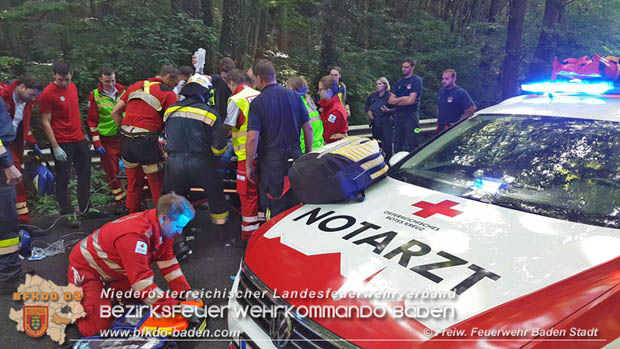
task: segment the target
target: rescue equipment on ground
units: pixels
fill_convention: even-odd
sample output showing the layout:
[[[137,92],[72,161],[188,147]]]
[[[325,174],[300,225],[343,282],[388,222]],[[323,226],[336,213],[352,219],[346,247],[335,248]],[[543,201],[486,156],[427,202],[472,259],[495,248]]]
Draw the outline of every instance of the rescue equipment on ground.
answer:
[[[25,167],[26,172],[33,182],[33,185],[37,193],[41,196],[50,195],[54,194],[55,184],[54,176],[49,169],[49,164],[44,160],[41,151],[34,150],[26,156]]]
[[[327,145],[319,150],[305,154],[294,162],[288,173],[291,187],[301,202],[311,204],[330,203],[345,200],[364,200],[364,190],[387,175],[388,168],[377,141],[365,137],[349,136],[337,142]]]
[[[19,253],[22,257],[27,258],[31,256],[32,239],[31,238],[30,234],[27,230],[23,229],[19,229]]]

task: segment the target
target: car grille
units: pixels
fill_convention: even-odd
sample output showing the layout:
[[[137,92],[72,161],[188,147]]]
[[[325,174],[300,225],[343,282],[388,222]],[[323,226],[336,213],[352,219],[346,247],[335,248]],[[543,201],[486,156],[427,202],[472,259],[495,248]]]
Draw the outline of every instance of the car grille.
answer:
[[[284,347],[289,348],[311,349],[318,348],[359,348],[343,339],[311,320],[294,317],[292,319],[292,332],[288,342]],[[243,307],[259,306],[265,309],[271,309],[276,306],[283,306],[290,307],[290,305],[281,299],[273,297],[273,292],[256,277],[244,263],[241,270],[238,290],[238,294],[242,297],[238,297],[237,300]],[[253,317],[249,312],[248,314],[257,325],[266,333],[270,336],[270,327],[272,319],[269,315],[270,313],[266,312],[267,316],[261,316]],[[255,297],[257,293],[263,294],[265,291],[266,297]]]

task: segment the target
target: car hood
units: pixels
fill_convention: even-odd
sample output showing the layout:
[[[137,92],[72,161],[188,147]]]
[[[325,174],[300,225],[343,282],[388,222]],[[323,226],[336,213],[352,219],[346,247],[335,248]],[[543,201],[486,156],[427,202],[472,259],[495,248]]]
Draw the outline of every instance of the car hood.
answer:
[[[384,317],[346,319],[316,316],[312,319],[341,337],[370,348],[375,345],[363,339],[426,339],[458,324],[472,326],[486,321],[495,328],[527,327],[548,328],[613,287],[620,282],[620,230],[593,226],[536,215],[449,195],[388,178],[367,190],[365,202],[299,206],[276,217],[265,225],[250,241],[245,257],[246,266],[271,289],[294,306],[339,305],[385,307],[389,310]],[[423,306],[443,309],[440,316],[421,314]],[[399,307],[416,316],[401,316],[393,311]],[[353,297],[338,297],[349,291],[364,292]],[[291,291],[320,291],[324,294],[295,294]]]

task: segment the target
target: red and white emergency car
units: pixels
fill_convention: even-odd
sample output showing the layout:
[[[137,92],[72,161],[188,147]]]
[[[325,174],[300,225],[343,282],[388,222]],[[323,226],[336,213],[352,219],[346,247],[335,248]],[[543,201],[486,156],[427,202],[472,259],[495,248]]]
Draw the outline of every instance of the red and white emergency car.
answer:
[[[480,111],[432,140],[412,154],[395,154],[388,177],[367,189],[365,202],[298,206],[268,221],[251,239],[234,284],[235,297],[229,299],[228,328],[242,334],[231,343],[232,348],[445,348],[573,347],[578,348],[620,347],[620,96],[603,92],[592,96],[573,89],[569,94],[535,94],[516,97]],[[274,310],[255,317],[242,311],[251,306]],[[345,312],[352,309],[380,309],[371,315]],[[453,311],[430,315],[422,310],[426,307]],[[319,314],[317,309],[331,309],[341,313]]]

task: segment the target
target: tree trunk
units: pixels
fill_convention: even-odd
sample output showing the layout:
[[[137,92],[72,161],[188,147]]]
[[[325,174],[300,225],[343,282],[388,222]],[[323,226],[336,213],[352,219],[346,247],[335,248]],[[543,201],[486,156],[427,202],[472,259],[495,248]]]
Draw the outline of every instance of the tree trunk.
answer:
[[[558,21],[562,5],[562,0],[546,0],[545,9],[543,19],[543,23],[534,57],[527,76],[527,80],[532,81],[547,79],[550,75],[549,69],[551,66],[554,50],[555,36],[555,28]]]
[[[213,0],[201,0],[201,9],[202,19],[204,24],[209,27],[214,27],[214,25]]]
[[[287,5],[284,5],[279,9],[279,13],[277,27],[277,40],[278,50],[282,52],[289,52],[288,42],[289,40],[288,29],[286,25],[288,13],[288,9]]]
[[[481,78],[480,82],[483,91],[489,91],[495,83],[496,77],[498,76],[491,72],[492,67],[491,48],[488,40],[485,39],[480,50],[480,59],[479,66]],[[500,0],[491,0],[489,7],[489,11],[486,15],[487,21],[489,23],[485,31],[485,36],[491,37],[496,30],[493,25],[496,21],[496,16],[498,15],[500,8]],[[481,106],[492,104],[492,99],[487,101],[481,101]]]
[[[489,9],[488,18],[487,18],[489,23],[494,23],[496,20],[496,16],[498,15],[501,8],[501,1],[499,0],[491,0],[490,6]]]
[[[320,52],[319,67],[317,74],[319,78],[324,73],[329,71],[332,66],[339,64],[339,53],[337,39],[346,37],[347,33],[347,28],[351,25],[349,20],[353,13],[347,12],[356,5],[352,1],[341,0],[339,1],[325,1],[321,11],[322,22],[324,30],[321,39],[322,47]]]
[[[510,0],[509,19],[506,44],[506,51],[502,69],[501,92],[502,100],[515,96],[517,92],[517,86],[518,70],[520,59],[521,50],[520,50],[526,6],[527,6],[527,0]]]
[[[236,62],[240,59],[243,51],[244,43],[242,39],[242,23],[244,23],[242,16],[240,14],[245,13],[245,2],[242,0],[227,0],[223,2],[222,28],[220,36],[219,49],[221,56],[229,56]]]
[[[360,3],[360,12],[362,15],[362,20],[359,22],[360,26],[357,33],[357,42],[361,49],[368,49],[369,39],[370,16],[369,9],[369,0],[361,0]]]

